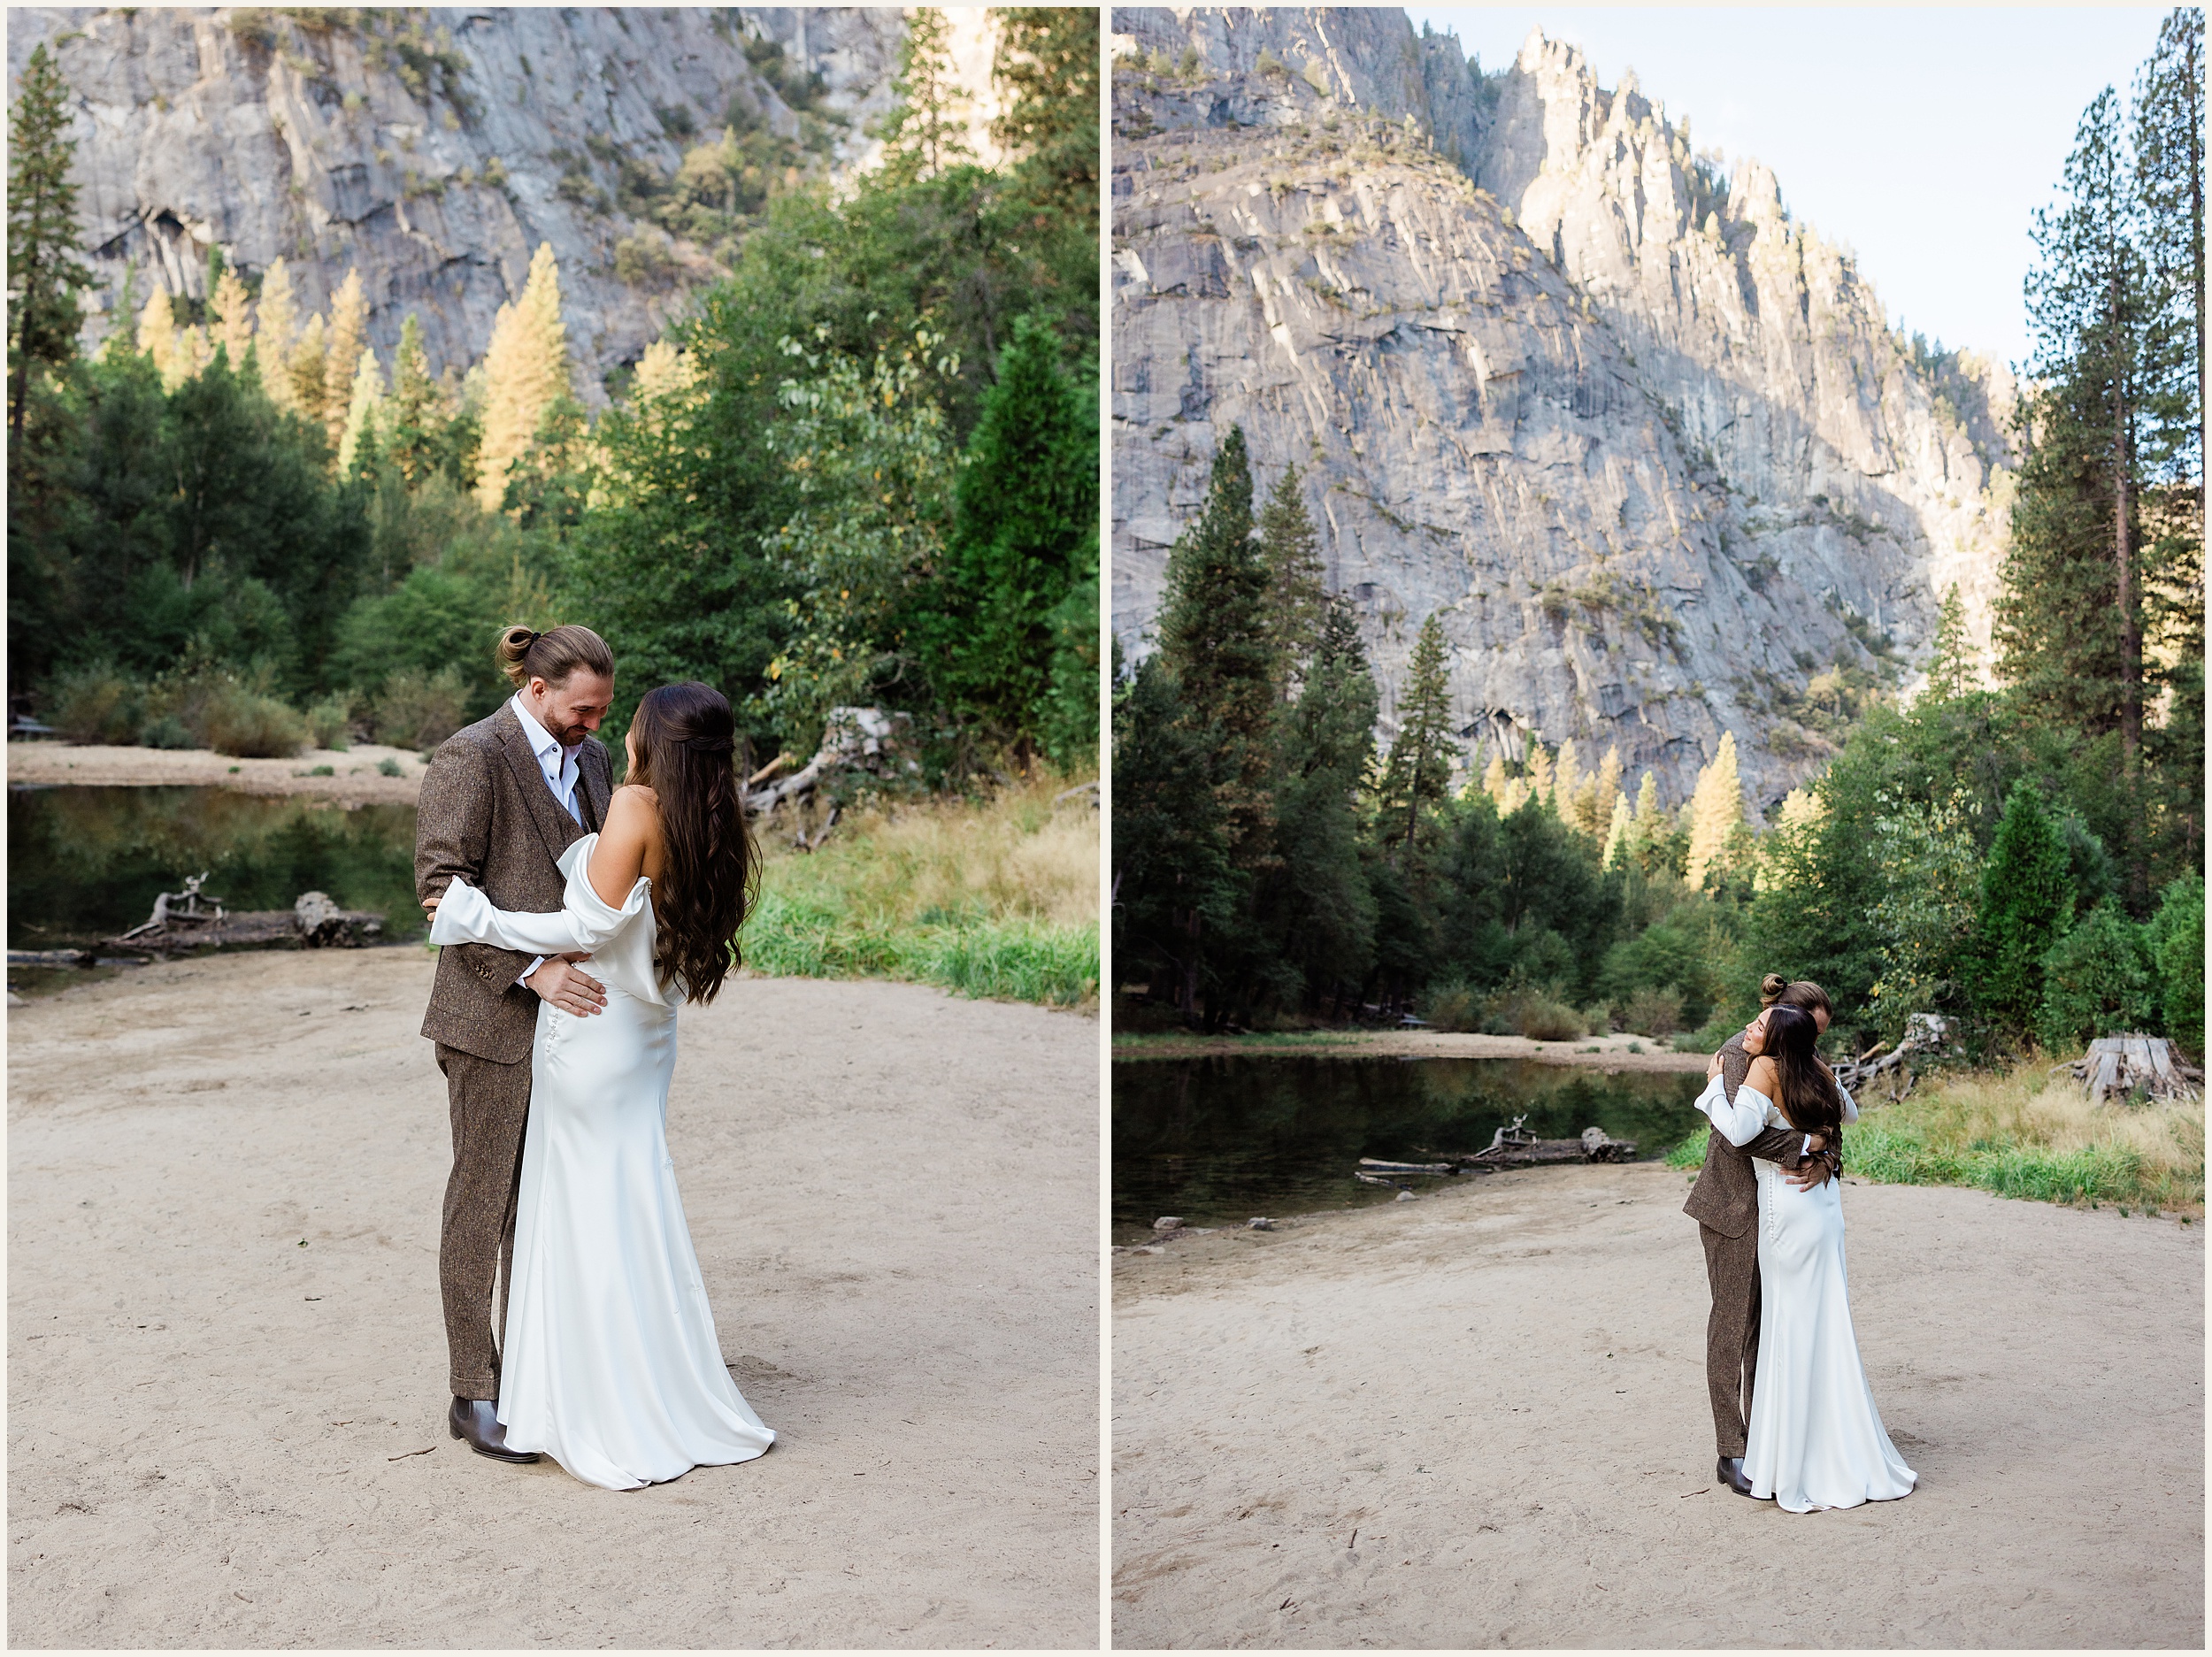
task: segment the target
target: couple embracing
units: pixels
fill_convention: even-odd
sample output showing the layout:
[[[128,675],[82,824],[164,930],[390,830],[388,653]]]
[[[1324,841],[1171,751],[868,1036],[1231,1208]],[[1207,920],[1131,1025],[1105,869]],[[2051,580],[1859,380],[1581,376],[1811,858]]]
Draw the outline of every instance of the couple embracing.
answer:
[[[1863,1369],[1848,1305],[1839,1180],[1842,1126],[1857,1119],[1856,1105],[1815,1051],[1832,1009],[1820,986],[1770,976],[1762,986],[1763,1011],[1713,1056],[1697,1107],[1711,1122],[1705,1160],[1684,1210],[1699,1221],[1713,1300],[1708,1331],[1708,1377],[1719,1455],[1717,1476],[1736,1492],[1800,1513],[1903,1498],[1917,1482],[1885,1431]]]
[[[757,866],[735,771],[733,717],[725,697],[701,683],[665,685],[642,698],[627,734],[627,781],[614,789],[608,752],[593,736],[612,701],[614,658],[588,627],[505,630],[495,652],[514,697],[441,746],[422,781],[414,872],[441,955],[424,1025],[448,1085],[454,1150],[441,1229],[440,1277],[450,1361],[450,1433],[494,1460],[534,1463],[544,1454],[588,1484],[626,1490],[764,1454],[774,1440],[726,1371],[666,1147],[665,1115],[680,1005],[712,1001],[728,975]]]

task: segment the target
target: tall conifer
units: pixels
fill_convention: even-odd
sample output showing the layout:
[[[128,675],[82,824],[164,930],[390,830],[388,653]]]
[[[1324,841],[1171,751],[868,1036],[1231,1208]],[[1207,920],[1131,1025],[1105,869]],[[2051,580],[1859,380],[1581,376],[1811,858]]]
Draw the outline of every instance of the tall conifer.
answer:
[[[349,268],[347,277],[332,298],[324,362],[324,383],[319,413],[334,450],[342,445],[357,392],[357,371],[366,347],[368,306],[357,268]]]
[[[1446,648],[1440,614],[1432,611],[1424,619],[1410,660],[1408,687],[1396,710],[1399,728],[1385,766],[1381,791],[1381,833],[1408,873],[1412,873],[1412,855],[1418,843],[1424,812],[1445,801],[1457,742],[1451,721]]]
[[[530,450],[543,418],[557,401],[572,395],[556,261],[549,242],[541,242],[534,257],[523,293],[498,311],[484,361],[486,384],[483,431],[479,451],[478,501],[486,511],[500,510],[503,504],[511,472]]]
[[[1713,760],[1701,771],[1691,804],[1689,852],[1684,878],[1694,890],[1705,885],[1708,876],[1723,869],[1730,840],[1744,820],[1736,744],[1732,732],[1724,733]]]
[[[62,366],[73,357],[82,318],[77,294],[93,280],[77,257],[76,187],[68,177],[75,146],[65,135],[71,121],[70,91],[43,42],[34,49],[26,64],[11,121],[8,189],[7,309],[10,387],[9,434],[12,455],[21,436],[33,374]]]
[[[1984,867],[1977,931],[1971,946],[1978,999],[1984,1013],[2015,1031],[2032,1027],[2043,997],[2043,957],[2071,923],[2074,894],[2066,846],[2032,785],[2024,779],[2012,787]]]
[[[951,30],[942,8],[919,7],[913,9],[899,53],[899,70],[892,83],[895,104],[879,129],[883,142],[881,165],[885,182],[895,188],[933,179],[959,163],[974,161],[964,115],[967,100],[958,82],[950,55]]]
[[[256,357],[261,385],[272,402],[296,413],[303,413],[296,400],[289,368],[290,355],[300,324],[298,304],[288,263],[280,257],[273,262],[265,274],[257,311]]]

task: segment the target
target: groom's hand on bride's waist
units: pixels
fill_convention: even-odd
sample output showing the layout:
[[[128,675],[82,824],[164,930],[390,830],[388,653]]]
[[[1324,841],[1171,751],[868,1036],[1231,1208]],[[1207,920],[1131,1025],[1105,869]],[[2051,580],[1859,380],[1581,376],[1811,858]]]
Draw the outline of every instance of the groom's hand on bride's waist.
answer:
[[[544,1001],[573,1016],[585,1016],[603,1012],[606,1000],[603,986],[565,958],[557,957],[546,961],[523,981]]]

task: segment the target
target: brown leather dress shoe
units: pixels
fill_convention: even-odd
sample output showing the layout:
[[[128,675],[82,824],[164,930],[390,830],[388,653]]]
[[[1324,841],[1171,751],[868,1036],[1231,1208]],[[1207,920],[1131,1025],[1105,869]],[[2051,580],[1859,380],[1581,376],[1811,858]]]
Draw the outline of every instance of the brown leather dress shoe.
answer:
[[[1747,1497],[1754,1496],[1752,1483],[1743,1470],[1743,1457],[1722,1457],[1717,1461],[1717,1477],[1737,1494]]]
[[[541,1459],[538,1453],[510,1450],[505,1444],[504,1427],[497,1419],[495,1401],[474,1400],[455,1397],[449,1412],[449,1426],[452,1437],[465,1441],[476,1454],[503,1461],[520,1464],[536,1463]]]

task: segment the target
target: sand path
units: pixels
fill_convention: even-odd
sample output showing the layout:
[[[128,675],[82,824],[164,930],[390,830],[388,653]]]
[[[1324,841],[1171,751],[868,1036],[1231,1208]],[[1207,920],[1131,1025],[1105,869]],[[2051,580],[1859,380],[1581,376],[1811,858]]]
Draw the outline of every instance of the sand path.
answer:
[[[2001,1199],[1969,1190],[1857,1185],[1846,1188],[1855,1316],[1877,1401],[1922,1486],[1903,1501],[1800,1516],[1716,1489],[1701,1358],[1708,1291],[1681,1174],[1644,1164],[1535,1170],[1274,1233],[1216,1233],[1115,1262],[1115,1639],[1125,1647],[2203,1646],[2204,1629],[2203,1229]]]
[[[780,1443],[767,1458],[628,1494],[586,1487],[549,1462],[517,1469],[475,1457],[448,1438],[434,1242],[449,1148],[442,1083],[416,1029],[431,977],[424,950],[393,948],[180,961],[10,1012],[9,1638],[16,1645],[365,1645],[1090,1646],[1097,1642],[1097,1023],[1027,1006],[965,1001],[914,985],[745,978],[684,1018],[669,1138],[727,1359]]]

